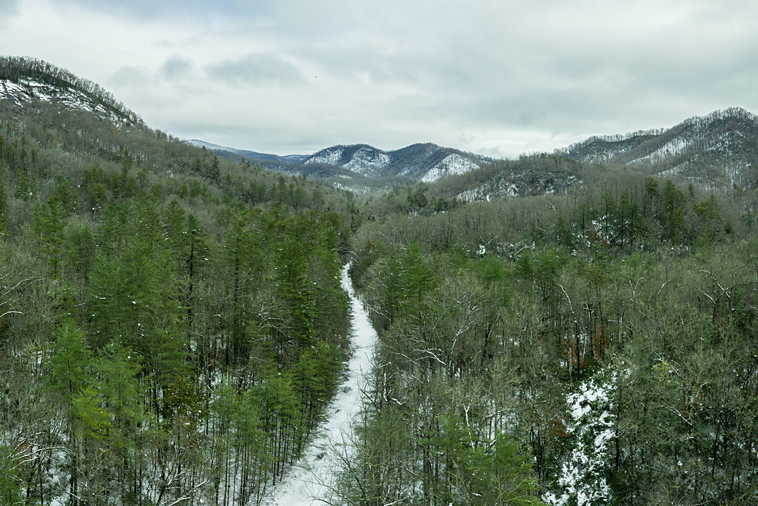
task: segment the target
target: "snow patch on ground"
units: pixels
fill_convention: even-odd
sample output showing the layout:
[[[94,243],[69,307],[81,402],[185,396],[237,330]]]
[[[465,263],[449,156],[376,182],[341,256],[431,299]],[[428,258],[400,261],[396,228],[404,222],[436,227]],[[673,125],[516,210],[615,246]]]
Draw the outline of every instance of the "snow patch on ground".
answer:
[[[453,154],[449,155],[427,172],[421,179],[422,182],[433,182],[444,176],[462,174],[478,168],[480,166],[456,153]]]
[[[352,314],[352,337],[353,355],[348,364],[349,371],[347,379],[339,388],[338,392],[327,410],[327,423],[315,433],[313,441],[302,457],[285,476],[284,480],[276,486],[264,504],[268,506],[306,506],[328,504],[319,499],[326,497],[337,465],[337,459],[332,449],[338,449],[343,456],[353,454],[348,442],[353,422],[358,416],[361,406],[361,389],[365,386],[366,380],[365,376],[370,372],[374,350],[378,337],[369,320],[368,314],[352,288],[348,274],[348,266],[344,266],[342,273],[342,286],[350,295]]]
[[[457,199],[464,202],[470,202],[485,201],[489,202],[491,199],[491,195],[486,187],[481,186],[462,192],[456,196]]]
[[[623,144],[615,145],[605,147],[604,146],[600,152],[587,155],[583,158],[583,161],[591,163],[601,163],[605,162],[619,154],[627,152],[632,149],[632,146]]]
[[[336,165],[343,156],[343,148],[331,148],[318,153],[304,162],[305,165],[311,164],[322,163]]]
[[[618,379],[616,372],[606,370],[583,382],[577,392],[568,394],[566,398],[567,409],[570,417],[566,424],[567,430],[573,434],[574,447],[567,460],[562,466],[558,479],[559,492],[546,494],[544,501],[553,506],[598,506],[612,503],[611,491],[606,479],[605,465],[610,451],[609,444],[615,435],[614,395]]]
[[[371,193],[377,189],[371,187],[354,185],[344,184],[337,182],[333,182],[332,185],[336,188],[342,190],[353,192],[353,193],[364,194]]]
[[[97,99],[71,86],[55,86],[26,79],[20,79],[18,83],[14,83],[8,80],[0,80],[0,100],[10,101],[19,106],[29,103],[34,99],[49,103],[54,101],[70,109],[96,113],[103,117],[115,122],[119,120],[118,115],[112,111],[108,111]]]
[[[417,169],[417,165],[408,165],[399,172],[398,175],[403,176],[407,176],[413,172]]]
[[[641,163],[654,163],[670,159],[676,156],[693,143],[692,139],[677,137],[667,142],[655,151],[644,157],[639,158],[631,162],[632,164]]]
[[[9,81],[0,81],[1,84],[0,89],[0,100],[8,100],[13,102],[17,104],[20,104],[19,96],[23,96],[25,92],[23,88],[17,84],[13,83]]]
[[[473,202],[490,201],[494,198],[500,198],[515,197],[519,195],[519,189],[517,185],[500,180],[497,184],[485,184],[460,193],[456,195],[456,199],[466,202]]]
[[[377,175],[379,170],[390,164],[390,157],[386,154],[377,150],[365,147],[360,147],[353,155],[351,160],[346,164],[343,167],[354,172],[368,176]]]

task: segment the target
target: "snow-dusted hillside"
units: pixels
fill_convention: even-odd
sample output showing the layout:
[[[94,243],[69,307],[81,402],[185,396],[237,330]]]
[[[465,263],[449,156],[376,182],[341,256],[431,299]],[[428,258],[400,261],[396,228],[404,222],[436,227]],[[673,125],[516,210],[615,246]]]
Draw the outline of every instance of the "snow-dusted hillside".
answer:
[[[749,186],[753,184],[758,166],[758,116],[740,108],[735,107],[717,111],[702,117],[692,117],[669,129],[644,131],[615,136],[594,137],[556,152],[584,162],[605,162],[636,166],[664,176],[679,175],[687,179],[708,185],[731,186]]]
[[[433,182],[445,176],[462,174],[475,169],[479,168],[479,165],[464,157],[456,153],[453,153],[444,159],[427,172],[420,180],[424,182]]]
[[[501,172],[485,182],[455,195],[458,200],[467,202],[488,201],[519,196],[530,196],[557,193],[555,194],[563,194],[571,187],[580,182],[575,175],[564,171],[544,171],[527,169],[519,172]]]
[[[460,174],[476,169],[490,160],[484,157],[428,143],[426,144],[415,144],[395,151],[384,151],[367,145],[333,146],[320,151],[310,156],[303,163],[304,167],[320,164],[332,165],[371,178],[401,176],[424,182],[432,182],[449,175]],[[306,168],[303,173],[309,173]]]
[[[92,83],[84,82],[94,88],[91,90],[62,81],[54,84],[45,83],[32,79],[22,77],[13,81],[9,79],[0,79],[0,101],[10,102],[19,107],[23,107],[38,101],[46,103],[55,103],[68,109],[92,113],[98,116],[106,118],[114,123],[137,123],[142,120],[134,113],[126,108],[109,94]]]
[[[341,146],[335,146],[320,151],[308,158],[304,162],[305,165],[321,163],[335,165],[339,163],[343,155],[344,148]]]
[[[380,174],[382,170],[390,164],[390,158],[387,154],[377,150],[365,147],[363,147],[356,151],[353,155],[349,162],[343,165],[343,167],[354,172],[368,176],[372,176]]]
[[[346,181],[334,182],[335,186],[356,191],[367,187],[365,183],[366,178],[373,180],[388,178],[401,181],[405,184],[412,181],[433,182],[448,176],[462,174],[479,168],[493,160],[483,156],[443,147],[431,143],[415,144],[394,151],[385,151],[365,144],[353,145],[336,145],[321,150],[311,155],[295,155],[281,156],[220,146],[199,140],[190,140],[189,143],[209,149],[219,156],[234,159],[246,159],[260,163],[266,168],[299,176],[304,175],[315,179],[340,178]]]

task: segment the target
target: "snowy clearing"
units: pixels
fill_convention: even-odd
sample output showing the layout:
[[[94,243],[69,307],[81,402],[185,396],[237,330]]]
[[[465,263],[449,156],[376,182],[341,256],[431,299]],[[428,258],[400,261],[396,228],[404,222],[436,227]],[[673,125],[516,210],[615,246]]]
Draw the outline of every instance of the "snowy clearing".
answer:
[[[327,496],[336,462],[335,456],[331,448],[343,446],[348,439],[353,420],[357,417],[361,406],[361,390],[365,383],[365,377],[370,371],[377,335],[370,323],[367,312],[353,290],[348,274],[349,265],[342,269],[342,285],[351,298],[352,318],[351,316],[353,354],[348,364],[349,369],[346,381],[339,387],[338,392],[326,412],[327,423],[317,431],[311,444],[302,457],[288,472],[285,477],[273,490],[270,497],[263,503],[270,506],[303,506],[327,504],[317,498]]]

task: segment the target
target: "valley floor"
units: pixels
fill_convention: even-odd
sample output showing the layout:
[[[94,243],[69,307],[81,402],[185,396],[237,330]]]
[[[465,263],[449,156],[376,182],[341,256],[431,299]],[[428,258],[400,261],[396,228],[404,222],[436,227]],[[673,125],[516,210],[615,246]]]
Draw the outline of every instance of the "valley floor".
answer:
[[[365,375],[369,373],[373,363],[374,347],[377,341],[377,335],[370,322],[366,311],[354,291],[348,273],[349,264],[342,269],[342,286],[350,294],[352,315],[351,320],[352,332],[351,339],[353,354],[348,364],[348,373],[345,380],[326,412],[326,422],[316,433],[309,447],[301,458],[286,475],[283,481],[273,488],[270,497],[263,503],[269,506],[303,506],[327,504],[320,499],[328,496],[333,479],[333,473],[338,466],[340,457],[349,456],[352,450],[351,426],[359,414],[362,400],[361,392],[365,385]]]

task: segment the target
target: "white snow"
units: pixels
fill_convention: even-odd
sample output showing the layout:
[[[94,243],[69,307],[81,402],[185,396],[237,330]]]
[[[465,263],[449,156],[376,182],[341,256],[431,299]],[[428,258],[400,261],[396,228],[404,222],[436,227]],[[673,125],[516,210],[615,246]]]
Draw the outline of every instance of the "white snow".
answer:
[[[457,199],[465,202],[490,201],[495,198],[505,198],[518,196],[519,190],[518,185],[505,181],[501,180],[499,181],[487,183],[463,192],[455,196]]]
[[[3,80],[4,81],[0,81],[0,99],[7,100],[11,100],[18,104],[20,103],[19,96],[26,96],[25,90],[19,85],[12,82]]]
[[[338,161],[342,158],[343,153],[343,149],[340,147],[335,147],[324,150],[316,154],[312,157],[305,161],[304,164],[309,164],[322,163],[336,165]]]
[[[372,187],[342,184],[338,182],[333,182],[333,186],[338,189],[350,191],[354,193],[366,194],[375,190]]]
[[[349,370],[348,377],[333,400],[327,411],[327,422],[318,432],[301,460],[297,462],[263,503],[269,506],[301,506],[320,505],[327,504],[318,498],[326,497],[337,462],[335,454],[330,449],[337,447],[350,454],[350,448],[344,448],[354,419],[358,416],[361,405],[361,390],[365,384],[365,375],[370,372],[377,335],[370,323],[368,315],[361,302],[356,296],[349,280],[347,265],[342,272],[342,285],[351,298],[352,318],[352,335],[353,355],[348,364]]]
[[[650,154],[632,161],[632,164],[647,162],[654,163],[667,160],[674,157],[683,151],[692,144],[693,140],[691,139],[680,137],[675,137]]]
[[[412,173],[417,167],[414,165],[408,165],[400,171],[398,175],[402,176],[406,176]]]
[[[368,176],[377,175],[379,170],[390,164],[390,157],[385,153],[378,150],[366,147],[361,147],[353,154],[352,158],[343,168]]]
[[[95,100],[83,92],[72,87],[58,87],[28,79],[19,79],[18,84],[7,80],[0,80],[0,100],[9,100],[18,105],[31,102],[32,99],[37,99],[43,102],[50,102],[54,100],[70,109],[76,109],[89,112],[96,112],[112,121],[119,121],[118,116],[112,111],[108,111],[100,104],[96,104]]]
[[[422,182],[433,182],[444,176],[462,174],[478,168],[480,166],[456,153],[453,154],[449,155],[427,172],[421,179]]]
[[[615,435],[614,396],[617,385],[618,376],[615,371],[604,371],[606,374],[600,374],[582,383],[577,393],[571,393],[566,396],[566,403],[570,417],[565,426],[573,435],[574,447],[561,468],[558,479],[559,491],[546,494],[545,501],[552,506],[566,506],[573,504],[580,506],[597,506],[612,503],[610,487],[605,477],[604,469],[610,449],[609,444]]]

